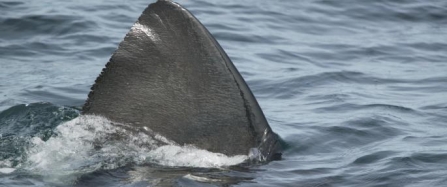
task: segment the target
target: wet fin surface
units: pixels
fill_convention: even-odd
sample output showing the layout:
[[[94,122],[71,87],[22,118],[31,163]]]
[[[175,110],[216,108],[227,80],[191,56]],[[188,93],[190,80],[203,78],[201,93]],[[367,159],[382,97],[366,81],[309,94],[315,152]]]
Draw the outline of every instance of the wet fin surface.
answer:
[[[191,144],[200,148],[229,155],[246,154],[250,148],[257,147],[268,156],[276,144],[276,136],[271,130],[256,100],[243,79],[226,54],[214,38],[200,22],[188,11],[179,5],[169,1],[158,1],[147,8],[125,37],[96,81],[83,108],[83,113],[103,116],[117,122],[146,127],[180,144]]]

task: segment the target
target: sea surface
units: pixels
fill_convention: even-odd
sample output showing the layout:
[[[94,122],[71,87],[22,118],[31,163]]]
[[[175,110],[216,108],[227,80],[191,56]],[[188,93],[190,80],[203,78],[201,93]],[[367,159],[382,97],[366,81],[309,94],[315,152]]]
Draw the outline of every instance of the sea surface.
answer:
[[[116,186],[138,187],[147,186],[223,186],[358,187],[387,186],[412,187],[447,186],[447,0],[376,0],[372,1],[296,0],[178,0],[206,26],[226,51],[249,85],[261,106],[271,126],[286,144],[282,160],[248,166],[231,166],[244,160],[245,156],[231,157],[186,146],[151,147],[153,139],[142,134],[129,134],[106,119],[92,116],[79,117],[81,108],[94,81],[112,54],[141,13],[153,0],[98,0],[94,1],[82,0],[65,1],[43,0],[0,0],[0,186],[10,187],[33,186],[77,187]],[[118,134],[127,136],[120,141],[109,138]]]

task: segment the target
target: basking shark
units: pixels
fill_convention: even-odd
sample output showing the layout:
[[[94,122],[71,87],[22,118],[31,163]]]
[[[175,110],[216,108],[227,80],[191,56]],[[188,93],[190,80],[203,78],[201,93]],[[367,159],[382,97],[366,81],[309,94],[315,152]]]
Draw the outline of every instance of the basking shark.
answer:
[[[247,155],[250,150],[260,153],[261,160],[268,160],[277,159],[280,154],[280,147],[277,135],[273,132],[255,98],[244,80],[227,55],[215,39],[203,25],[187,10],[180,5],[170,1],[160,0],[147,7],[116,50],[92,87],[87,100],[82,110],[83,114],[90,114],[103,116],[113,121],[140,127],[146,127],[159,134],[181,145],[191,145],[213,152],[222,153],[229,156],[238,155]]]

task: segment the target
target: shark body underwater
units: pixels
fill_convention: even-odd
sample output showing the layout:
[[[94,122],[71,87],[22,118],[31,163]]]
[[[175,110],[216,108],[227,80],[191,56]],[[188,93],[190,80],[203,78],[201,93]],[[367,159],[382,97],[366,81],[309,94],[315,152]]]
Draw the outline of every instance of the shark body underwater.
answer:
[[[178,4],[170,1],[160,0],[147,7],[116,50],[92,87],[87,100],[82,109],[82,114],[97,115],[102,116],[116,122],[149,129],[181,145],[190,145],[213,152],[225,154],[229,156],[238,155],[247,155],[251,149],[258,153],[260,160],[267,161],[279,159],[281,154],[279,137],[273,132],[255,98],[244,80],[227,55],[215,39],[203,25],[187,10]]]

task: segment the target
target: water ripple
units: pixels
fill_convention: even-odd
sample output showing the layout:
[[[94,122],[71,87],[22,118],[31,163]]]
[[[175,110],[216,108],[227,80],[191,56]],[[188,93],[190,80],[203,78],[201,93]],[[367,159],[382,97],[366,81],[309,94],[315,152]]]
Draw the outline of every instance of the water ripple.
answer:
[[[186,168],[178,169],[147,166],[151,172],[125,167],[105,173],[101,171],[83,176],[78,186],[96,184],[111,186],[124,186],[153,185],[141,181],[133,184],[121,183],[130,170],[136,180],[165,181],[158,184],[209,185],[184,177],[189,171],[201,177],[222,179],[221,183],[212,183],[218,185],[261,186],[370,186],[446,186],[446,136],[447,52],[447,1],[401,0],[352,1],[303,0],[298,3],[294,0],[256,1],[178,0],[185,6],[210,30],[231,58],[258,99],[273,129],[284,139],[286,147],[283,160],[242,170],[231,168],[219,172]],[[40,137],[36,125],[30,128],[30,120],[40,120],[42,131],[50,133],[54,123],[48,121],[56,107],[41,103],[27,106],[22,104],[46,101],[59,105],[80,107],[83,103],[92,83],[148,2],[111,0],[85,1],[29,1],[0,1],[0,83],[0,110],[16,106],[0,113],[0,146],[8,148],[0,150],[0,168],[17,164],[18,160],[4,160],[20,153],[24,140],[14,135],[21,133]],[[13,186],[28,185],[47,186],[43,180],[25,173],[0,174],[0,184]],[[41,115],[34,115],[30,108],[36,109]],[[64,108],[68,116],[71,109]]]

